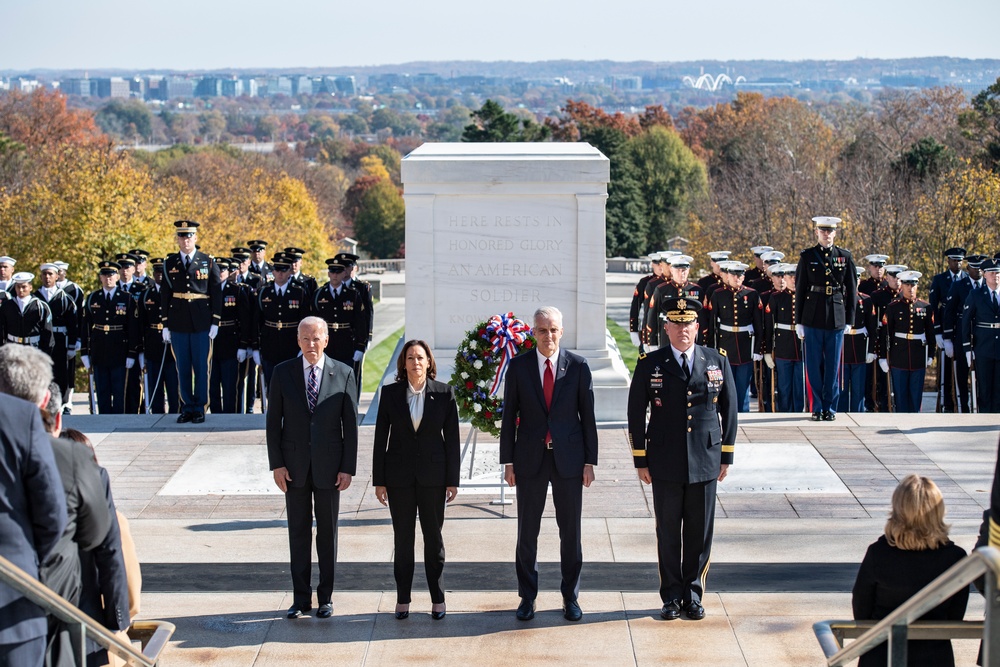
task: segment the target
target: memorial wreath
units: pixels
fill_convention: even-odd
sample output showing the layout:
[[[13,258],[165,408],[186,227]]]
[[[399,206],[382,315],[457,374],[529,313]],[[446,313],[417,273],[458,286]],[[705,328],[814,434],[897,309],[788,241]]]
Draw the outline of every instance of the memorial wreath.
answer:
[[[451,379],[461,417],[470,421],[479,431],[499,436],[504,401],[498,394],[511,359],[523,350],[535,348],[535,339],[528,324],[516,318],[512,312],[492,316],[469,331],[459,345],[455,360],[455,369]]]

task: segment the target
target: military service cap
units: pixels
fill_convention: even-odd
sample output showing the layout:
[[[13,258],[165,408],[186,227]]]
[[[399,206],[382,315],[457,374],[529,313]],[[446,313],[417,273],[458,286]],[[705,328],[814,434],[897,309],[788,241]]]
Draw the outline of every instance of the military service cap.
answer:
[[[974,254],[972,255],[968,255],[965,257],[966,261],[970,267],[976,268],[980,268],[980,265],[989,258],[985,255],[979,254]]]
[[[897,276],[897,278],[901,283],[908,284],[917,284],[922,274],[921,272],[910,270],[900,272]]]
[[[695,298],[681,296],[670,298],[664,301],[661,317],[666,321],[685,324],[697,321],[699,312],[702,308],[701,301]]]
[[[136,257],[136,263],[142,263],[148,261],[149,256],[150,252],[139,248],[127,251]]]
[[[100,274],[105,275],[117,274],[119,272],[120,266],[117,262],[106,260],[97,264]]]
[[[196,235],[198,227],[200,227],[200,223],[194,221],[182,220],[178,220],[173,223],[176,229],[174,233],[178,236],[182,236],[187,237]]]
[[[69,268],[69,264],[67,262],[61,261],[56,261],[52,263],[57,267],[58,270],[66,270]]]
[[[139,262],[138,257],[131,253],[118,253],[115,257],[121,268],[129,267],[133,266]]]
[[[981,272],[1000,272],[1000,264],[995,260],[987,259],[982,262],[980,266]]]
[[[338,273],[349,267],[341,256],[342,255],[338,255],[333,258],[327,259],[325,262],[328,268],[328,271]]]
[[[884,266],[888,260],[889,256],[882,254],[870,254],[864,257],[870,265],[879,266]]]
[[[29,272],[19,272],[12,275],[12,282],[17,283],[27,283],[31,282],[34,278],[33,274]]]
[[[764,254],[774,250],[774,248],[770,246],[764,245],[759,246],[755,246],[750,248],[751,252],[757,257],[762,257]]]
[[[707,253],[711,260],[717,263],[727,260],[730,255],[731,255],[731,251],[714,251]]]
[[[59,267],[54,263],[45,263],[39,266],[39,270],[42,272],[49,270],[56,272],[59,272]]]
[[[268,245],[267,241],[261,240],[251,240],[247,242],[247,246],[250,248],[251,252],[260,251],[264,251]]]
[[[682,254],[678,254],[672,256],[665,261],[673,267],[680,268],[685,268],[689,267],[694,259],[690,256]]]
[[[842,221],[840,218],[831,216],[819,216],[811,218],[816,228],[836,229]]]
[[[901,272],[905,271],[909,268],[905,265],[901,265],[896,264],[892,265],[887,265],[884,267],[887,275],[895,277]]]
[[[778,263],[785,258],[785,254],[779,251],[776,251],[772,249],[761,254],[760,257],[765,264]]]
[[[957,247],[946,249],[943,254],[949,259],[960,260],[964,259],[966,252],[965,248]]]

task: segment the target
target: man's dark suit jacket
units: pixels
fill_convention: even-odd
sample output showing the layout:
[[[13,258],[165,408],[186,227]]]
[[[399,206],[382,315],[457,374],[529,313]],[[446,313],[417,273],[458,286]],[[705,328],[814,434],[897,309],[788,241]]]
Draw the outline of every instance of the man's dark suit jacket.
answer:
[[[506,375],[503,412],[500,439],[500,463],[513,463],[515,475],[533,476],[539,471],[544,453],[546,432],[551,432],[554,462],[558,474],[564,478],[582,475],[585,464],[596,465],[598,460],[598,445],[591,372],[585,358],[560,348],[554,370],[555,378],[551,410],[546,408],[536,349],[512,359]]]
[[[436,486],[459,487],[460,445],[457,405],[451,385],[427,379],[423,413],[419,428],[414,431],[407,401],[407,381],[403,380],[382,387],[376,424],[373,458],[373,485],[378,486]]]
[[[33,577],[38,575],[39,564],[49,556],[63,532],[67,521],[65,499],[48,434],[44,431],[37,405],[6,395],[0,395],[0,525],[0,554]],[[46,635],[47,626],[44,612],[13,589],[0,583],[0,644],[15,644]]]
[[[291,478],[290,486],[302,487],[310,470],[315,488],[330,489],[336,486],[338,472],[356,475],[358,434],[357,417],[357,387],[352,368],[326,356],[316,409],[311,415],[308,406],[302,357],[298,357],[279,364],[275,368],[268,390],[268,407],[266,415],[266,437],[270,470],[286,467]]]

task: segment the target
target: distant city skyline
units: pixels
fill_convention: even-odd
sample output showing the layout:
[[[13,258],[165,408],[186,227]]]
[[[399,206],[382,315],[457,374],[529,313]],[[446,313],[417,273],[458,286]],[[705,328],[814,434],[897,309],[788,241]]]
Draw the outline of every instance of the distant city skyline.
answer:
[[[1000,58],[994,27],[1000,24],[1000,3],[995,0],[955,0],[946,4],[930,0],[843,0],[837,3],[805,3],[800,0],[721,0],[699,3],[670,0],[636,0],[624,6],[590,0],[562,4],[513,0],[489,7],[457,0],[406,1],[386,0],[380,3],[337,3],[303,0],[293,2],[176,0],[167,4],[137,3],[132,0],[5,0],[0,6],[0,70],[104,68],[194,70],[266,68],[357,67],[446,60],[511,61],[580,60],[645,61],[742,60],[838,60],[940,56],[971,58]]]

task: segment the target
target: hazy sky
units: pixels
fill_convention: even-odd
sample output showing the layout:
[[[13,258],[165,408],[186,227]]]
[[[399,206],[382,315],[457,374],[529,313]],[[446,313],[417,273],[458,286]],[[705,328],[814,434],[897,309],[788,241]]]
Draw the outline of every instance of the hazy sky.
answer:
[[[352,0],[240,0],[0,0],[0,69],[65,68],[185,69],[348,66],[389,64],[423,60],[505,60],[528,61],[560,59],[684,61],[688,60],[897,58],[919,56],[999,58],[1000,0],[683,0],[580,0],[556,2],[549,0]]]

